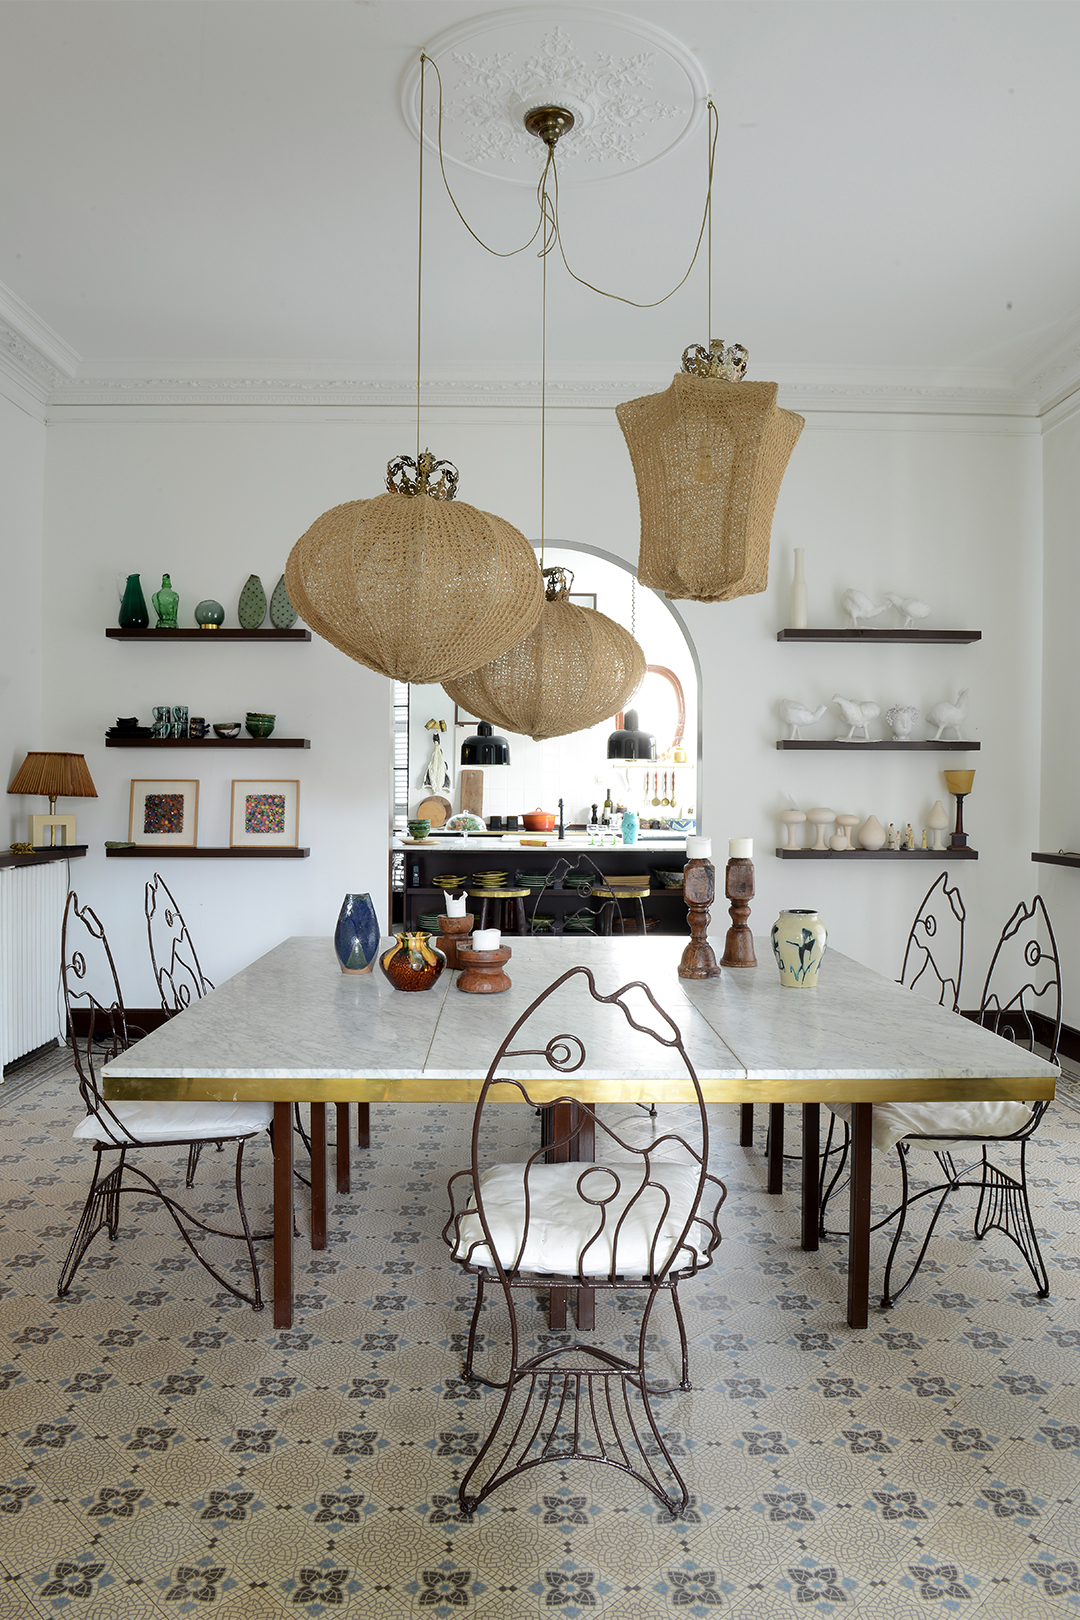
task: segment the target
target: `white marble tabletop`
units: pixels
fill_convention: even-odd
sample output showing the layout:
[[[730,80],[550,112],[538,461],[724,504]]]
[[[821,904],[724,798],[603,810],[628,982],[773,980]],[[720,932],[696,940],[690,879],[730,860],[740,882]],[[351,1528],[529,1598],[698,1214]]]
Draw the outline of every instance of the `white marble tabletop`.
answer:
[[[757,939],[758,969],[726,969],[717,981],[679,980],[676,970],[684,941],[671,935],[638,940],[562,936],[510,939],[512,990],[496,995],[462,995],[449,971],[426,993],[399,993],[377,969],[368,976],[341,975],[330,938],[293,938],[283,942],[184,1013],[114,1059],[104,1070],[107,1097],[224,1097],[342,1101],[471,1099],[504,1033],[534,998],[569,966],[590,965],[603,994],[640,978],[677,1023],[708,1100],[741,1102],[918,1100],[1052,1096],[1056,1069],[830,949],[816,991],[782,988],[767,939]],[[677,1100],[686,1093],[680,1058],[629,1028],[620,1012],[595,1005],[577,980],[548,1002],[519,1043],[540,1049],[554,1032],[580,1035],[588,1053],[575,1085],[596,1100]],[[512,1069],[520,1078],[543,1075],[548,1091],[533,1087],[539,1099],[568,1087],[539,1059],[516,1059]]]

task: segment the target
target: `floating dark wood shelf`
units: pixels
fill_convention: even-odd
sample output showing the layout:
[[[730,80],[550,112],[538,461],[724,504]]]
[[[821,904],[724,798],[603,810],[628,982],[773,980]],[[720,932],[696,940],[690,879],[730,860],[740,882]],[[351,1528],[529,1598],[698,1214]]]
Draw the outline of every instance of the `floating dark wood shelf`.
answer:
[[[777,847],[774,854],[781,859],[798,859],[847,861],[866,860],[888,860],[899,861],[955,859],[968,860],[978,860],[978,852],[971,848],[935,850],[877,850],[821,851],[813,849],[793,849]]]
[[[969,630],[868,629],[847,629],[785,628],[777,632],[777,641],[822,642],[956,644],[969,643],[981,640],[982,631]]]
[[[981,742],[969,740],[917,740],[904,742],[887,739],[866,741],[782,739],[776,742],[777,749],[892,751],[976,751],[981,749]]]
[[[14,853],[8,852],[0,855],[0,868],[37,865],[68,858],[78,858],[86,855],[89,846],[83,844],[75,844],[35,848],[29,853]]]
[[[1059,851],[1055,853],[1051,852],[1032,852],[1031,860],[1037,863],[1076,867],[1080,867],[1080,853]]]
[[[196,628],[178,628],[173,630],[135,629],[107,627],[104,632],[108,639],[156,641],[198,641],[204,644],[226,640],[245,640],[307,642],[311,641],[311,632],[307,629],[296,629],[223,627],[213,631]]]
[[[242,737],[222,739],[216,738],[197,739],[193,738],[115,738],[107,737],[105,743],[106,748],[148,748],[152,749],[168,747],[191,748],[310,748],[310,741],[305,738],[279,737],[259,738]]]
[[[144,857],[156,860],[163,858],[222,858],[261,859],[270,858],[293,859],[307,858],[311,852],[308,847],[283,848],[215,847],[206,846],[182,847],[160,845],[136,846],[113,848],[106,847],[106,857]]]

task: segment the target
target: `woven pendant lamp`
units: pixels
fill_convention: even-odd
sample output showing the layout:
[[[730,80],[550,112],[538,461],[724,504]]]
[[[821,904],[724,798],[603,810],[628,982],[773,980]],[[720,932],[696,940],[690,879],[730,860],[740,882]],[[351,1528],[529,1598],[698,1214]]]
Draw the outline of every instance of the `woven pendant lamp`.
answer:
[[[674,599],[722,601],[763,591],[767,584],[772,517],[786,465],[804,424],[803,417],[776,407],[777,383],[743,381],[748,353],[738,344],[725,351],[722,340],[712,340],[709,351],[696,344],[683,353],[683,369],[666,392],[625,402],[615,409],[636,473],[641,520],[638,580]]]
[[[461,676],[511,648],[535,625],[543,607],[543,582],[532,546],[521,532],[500,518],[453,499],[458,481],[457,469],[425,451],[416,460],[402,455],[387,465],[387,495],[345,503],[323,514],[292,548],[284,573],[290,599],[309,626],[350,658],[400,682],[435,683]]]
[[[441,682],[449,696],[463,708],[513,732],[531,736],[536,742],[586,729],[622,711],[647,673],[645,655],[633,636],[605,614],[570,602],[568,593],[574,575],[563,568],[545,568],[546,596],[538,623],[515,646],[469,674]]]

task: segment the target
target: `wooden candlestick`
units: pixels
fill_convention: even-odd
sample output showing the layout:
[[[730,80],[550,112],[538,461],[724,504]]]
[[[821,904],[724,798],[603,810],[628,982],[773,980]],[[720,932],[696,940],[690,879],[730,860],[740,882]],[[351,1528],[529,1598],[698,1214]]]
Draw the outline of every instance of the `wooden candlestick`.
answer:
[[[480,951],[459,944],[457,950],[459,962],[463,969],[457,981],[457,989],[473,993],[494,993],[511,988],[512,981],[502,968],[512,955],[511,947],[503,946],[494,951]]]
[[[740,857],[728,859],[725,875],[725,894],[731,903],[728,909],[733,923],[727,932],[721,966],[757,966],[751,930],[748,925],[750,910],[749,901],[755,896],[755,874],[752,860]]]
[[[435,944],[445,955],[448,968],[456,970],[462,966],[458,958],[458,946],[472,931],[476,918],[471,912],[459,917],[439,916],[439,933]]]
[[[684,897],[687,903],[691,940],[684,950],[678,969],[678,977],[700,979],[719,977],[722,972],[707,938],[711,906],[715,899],[715,868],[709,859],[694,858],[687,863],[684,870]]]

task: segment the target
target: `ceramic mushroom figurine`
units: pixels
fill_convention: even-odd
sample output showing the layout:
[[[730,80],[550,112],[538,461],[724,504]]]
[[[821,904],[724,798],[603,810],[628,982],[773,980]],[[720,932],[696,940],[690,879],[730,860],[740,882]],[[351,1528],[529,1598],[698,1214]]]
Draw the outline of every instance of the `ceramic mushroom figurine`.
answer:
[[[852,739],[856,730],[862,730],[864,740],[869,741],[868,724],[879,716],[880,710],[878,705],[867,701],[852,701],[835,693],[832,701],[836,703],[849,726],[849,730],[846,737],[838,740],[848,741]]]
[[[950,818],[941,801],[936,800],[927,818],[927,826],[933,833],[933,850],[938,851],[944,849],[943,834],[950,824]]]
[[[968,689],[961,689],[954,704],[944,700],[932,706],[926,713],[926,721],[932,726],[936,727],[933,740],[940,740],[945,729],[952,729],[957,739],[960,737],[959,726],[966,716],[967,710]]]
[[[781,848],[797,848],[798,844],[795,829],[805,823],[807,819],[806,812],[793,808],[780,812],[779,819],[784,826],[784,841]]]
[[[858,815],[838,814],[835,819],[839,830],[828,839],[830,849],[837,853],[849,851],[854,847],[851,842],[851,829],[858,823],[859,819]]]
[[[835,813],[831,809],[821,807],[810,809],[806,814],[806,818],[816,827],[817,833],[816,842],[811,846],[815,851],[827,852],[826,829],[834,824],[836,819]]]
[[[790,727],[789,740],[798,739],[800,735],[800,726],[811,725],[817,722],[826,711],[827,705],[823,704],[816,709],[811,709],[806,705],[795,700],[781,700],[779,710],[782,720]]]

